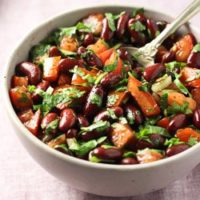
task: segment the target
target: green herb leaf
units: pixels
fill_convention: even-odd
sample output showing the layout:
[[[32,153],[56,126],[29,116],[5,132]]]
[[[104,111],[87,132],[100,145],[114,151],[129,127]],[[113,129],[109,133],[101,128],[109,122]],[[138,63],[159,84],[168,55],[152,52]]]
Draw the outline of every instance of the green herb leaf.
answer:
[[[105,13],[105,15],[108,21],[109,28],[114,32],[116,30],[115,23],[115,18],[113,14],[111,13]]]
[[[30,93],[34,93],[36,90],[36,86],[34,85],[28,85],[28,87],[27,88]]]
[[[160,106],[162,110],[165,110],[167,108],[168,104],[168,93],[164,93],[160,98]]]
[[[118,61],[118,59],[117,57],[114,63],[109,65],[105,65],[103,70],[106,72],[110,72],[116,69]]]
[[[134,30],[138,32],[142,32],[142,31],[146,30],[146,26],[141,23],[140,21],[137,21],[131,25],[130,28],[132,30]]]
[[[61,29],[60,36],[69,36],[70,37],[75,34],[77,29],[76,30],[76,26],[72,26],[74,27],[61,28],[60,31]]]
[[[125,153],[124,151],[123,158],[125,158],[136,157],[136,153],[132,151],[126,151]]]
[[[115,113],[113,109],[111,108],[107,108],[107,110],[109,114],[109,116],[113,119],[117,119],[118,118]]]
[[[59,119],[55,119],[54,121],[50,122],[47,126],[45,130],[45,134],[47,135],[57,128],[58,127]]]
[[[189,104],[188,102],[184,102],[183,105],[180,105],[174,102],[172,106],[168,106],[165,110],[164,113],[166,116],[171,115],[172,115],[180,113],[188,114],[192,114],[192,110],[190,109],[189,108]]]
[[[191,146],[193,146],[197,144],[198,143],[198,139],[194,137],[191,136],[188,141],[188,145]]]
[[[128,109],[127,115],[127,119],[130,125],[133,125],[135,122],[135,114]]]
[[[79,22],[76,26],[76,30],[81,31],[87,32],[91,32],[91,27],[90,27],[87,25],[81,22]]]
[[[196,53],[200,52],[200,44],[196,44],[193,48],[193,50],[192,51]]]
[[[109,95],[107,98],[107,106],[112,106],[116,103],[119,98],[119,96],[115,94],[111,94],[113,95]]]
[[[138,14],[143,14],[144,12],[144,8],[134,8],[132,12],[132,17],[134,17]]]
[[[138,87],[140,91],[149,92],[151,87],[150,83],[146,81],[143,81],[141,86]]]
[[[155,133],[153,134],[159,134],[165,137],[170,137],[170,136],[166,129],[162,128],[162,127],[147,125],[147,126],[140,128],[140,130],[138,134],[137,133],[137,138],[139,139],[148,138],[148,135]]]
[[[59,50],[61,53],[63,57],[74,57],[78,54],[76,52],[72,52],[70,51],[64,50],[60,48]]]
[[[76,88],[69,87],[64,89],[60,92],[52,95],[52,94],[47,91],[45,92],[41,90],[38,90],[37,92],[40,96],[44,97],[43,98],[42,104],[36,105],[35,104],[33,108],[36,110],[40,108],[44,115],[48,113],[51,109],[55,107],[59,104],[62,103],[69,103],[69,104],[73,101],[71,100],[77,99],[83,96],[85,92],[80,90]]]
[[[32,48],[29,55],[31,61],[36,64],[40,65],[43,64],[45,58],[48,57],[48,52],[51,46],[47,44],[40,44],[36,45],[33,47]]]
[[[188,95],[190,95],[189,91],[182,83],[179,79],[179,74],[178,76],[175,72],[175,77],[176,77],[174,81],[175,84],[183,94]]]
[[[94,130],[98,131],[96,132],[101,132],[105,130],[110,127],[110,123],[108,121],[104,121],[100,120],[101,121],[98,121],[87,127],[81,127],[81,132],[90,132]]]
[[[102,104],[102,97],[97,94],[93,94],[89,96],[89,101],[93,104],[95,104],[100,107]]]
[[[167,139],[164,144],[164,145],[169,147],[180,144],[184,144],[184,142],[180,141],[179,138],[174,138],[176,137],[169,139]]]
[[[176,68],[181,69],[185,67],[186,65],[187,67],[187,63],[183,62],[173,61],[174,62],[165,63],[165,67],[166,66],[168,71],[173,73]]]

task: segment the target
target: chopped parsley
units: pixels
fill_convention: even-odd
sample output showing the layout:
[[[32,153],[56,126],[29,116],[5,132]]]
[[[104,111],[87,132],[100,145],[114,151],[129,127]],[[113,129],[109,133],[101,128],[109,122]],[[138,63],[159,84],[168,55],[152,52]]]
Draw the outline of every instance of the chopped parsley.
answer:
[[[192,51],[196,53],[199,53],[200,51],[200,44],[196,44],[193,48],[193,50]]]
[[[167,71],[170,72],[174,73],[175,71],[175,69],[181,69],[185,67],[186,65],[187,67],[187,63],[184,62],[172,61],[173,62],[165,63],[166,68],[167,66]]]
[[[132,29],[130,30],[134,30],[138,32],[142,32],[142,31],[146,30],[146,26],[141,23],[140,21],[136,21],[135,23],[131,24],[130,28]]]
[[[113,95],[109,95],[107,98],[107,106],[112,106],[116,103],[119,98],[119,96],[115,94],[111,94]]]
[[[116,59],[114,63],[109,65],[105,65],[104,68],[105,73],[106,72],[110,72],[116,69],[117,65],[117,63],[118,59]]]
[[[110,123],[108,121],[104,121],[100,120],[101,121],[98,121],[87,127],[81,127],[81,132],[90,132],[94,130],[98,131],[96,132],[101,132],[105,130],[110,127]]]
[[[89,96],[89,101],[93,104],[95,104],[100,107],[102,104],[102,97],[100,95],[96,94],[93,94]]]
[[[109,116],[113,119],[117,119],[117,117],[113,109],[109,108],[107,108],[107,110],[109,114]]]
[[[165,110],[167,108],[168,104],[168,93],[164,93],[160,98],[160,106],[162,110]]]
[[[193,146],[197,144],[198,143],[198,139],[194,137],[191,136],[188,141],[188,145],[191,146]]]
[[[45,130],[45,134],[48,135],[54,130],[58,127],[59,119],[55,119],[54,121],[50,122],[47,126]]]
[[[83,96],[85,92],[78,89],[74,87],[64,88],[61,92],[53,94],[49,93],[51,92],[45,91],[47,92],[40,90],[36,91],[39,95],[43,97],[43,99],[42,104],[36,105],[33,106],[34,110],[36,110],[41,109],[41,110],[44,115],[51,111],[51,109],[55,107],[59,104],[63,103],[67,103],[71,104],[74,99],[77,99]]]
[[[180,141],[179,138],[174,138],[176,137],[169,139],[167,139],[164,144],[164,145],[169,147],[180,144],[184,144],[184,142]]]
[[[34,85],[28,85],[28,87],[27,88],[30,93],[34,93],[36,89],[36,86]]]
[[[136,157],[136,153],[132,151],[127,151],[123,153],[123,158]]]
[[[107,17],[109,27],[113,32],[116,31],[115,20],[116,19],[114,15],[111,13],[105,13],[106,19]]]
[[[138,87],[140,91],[149,92],[151,87],[149,82],[145,81],[143,81],[141,86],[138,86]]]

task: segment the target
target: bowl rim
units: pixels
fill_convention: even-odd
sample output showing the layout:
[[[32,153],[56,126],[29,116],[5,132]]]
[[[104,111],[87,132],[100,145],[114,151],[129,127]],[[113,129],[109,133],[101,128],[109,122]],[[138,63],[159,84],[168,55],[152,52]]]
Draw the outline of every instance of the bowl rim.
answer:
[[[163,159],[154,162],[142,164],[134,165],[106,164],[108,163],[95,163],[75,157],[70,156],[62,153],[51,148],[36,137],[32,134],[28,130],[21,122],[17,116],[11,103],[9,95],[9,87],[7,83],[7,79],[9,70],[11,63],[20,47],[26,40],[28,37],[38,30],[42,28],[50,22],[58,19],[63,17],[67,14],[72,14],[75,12],[80,12],[91,9],[104,8],[108,8],[112,9],[119,8],[125,9],[126,8],[138,8],[140,7],[128,4],[121,4],[117,3],[116,5],[107,4],[103,3],[105,4],[100,4],[95,6],[93,5],[85,7],[80,8],[74,8],[69,10],[52,16],[52,17],[48,18],[42,22],[26,34],[16,46],[10,55],[6,63],[5,67],[3,71],[3,104],[4,104],[9,118],[12,122],[29,142],[33,143],[37,147],[49,154],[67,162],[78,165],[90,168],[101,169],[111,169],[117,171],[143,170],[144,169],[157,167],[175,162],[177,162],[182,159],[187,155],[191,155],[200,147],[200,143],[199,143],[185,151],[179,154]],[[171,15],[163,13],[147,6],[145,6],[145,11],[152,12],[165,17],[173,19],[174,17]],[[194,26],[189,23],[193,30],[200,33],[200,29]]]

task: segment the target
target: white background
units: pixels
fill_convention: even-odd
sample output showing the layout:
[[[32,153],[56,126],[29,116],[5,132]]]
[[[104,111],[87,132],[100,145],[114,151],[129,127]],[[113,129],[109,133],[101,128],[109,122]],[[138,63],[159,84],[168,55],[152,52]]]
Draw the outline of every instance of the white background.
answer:
[[[84,193],[71,188],[50,175],[44,170],[30,157],[17,138],[7,118],[2,105],[2,99],[0,99],[0,200],[77,200],[114,200],[115,198],[105,198]],[[2,78],[2,72],[5,67],[6,60],[16,44],[24,35],[27,32],[39,23],[49,17],[60,12],[79,7],[90,5],[107,3],[109,1],[103,0],[53,0],[0,0],[0,68],[1,78]],[[200,199],[200,164],[186,177],[173,183],[166,188],[162,190],[149,194],[138,197],[123,198],[119,198],[119,200],[183,200],[195,200]],[[157,9],[170,15],[175,16],[191,1],[189,0],[127,0],[125,1],[115,0],[113,4],[118,4],[116,3],[137,5]],[[192,22],[199,26],[200,15],[193,18]],[[0,86],[2,85],[2,79],[1,79]]]

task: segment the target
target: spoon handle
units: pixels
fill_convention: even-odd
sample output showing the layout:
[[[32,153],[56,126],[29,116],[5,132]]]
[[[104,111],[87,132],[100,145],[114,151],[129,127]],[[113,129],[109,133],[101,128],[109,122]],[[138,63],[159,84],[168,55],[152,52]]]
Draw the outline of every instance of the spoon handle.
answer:
[[[178,28],[184,24],[196,14],[200,11],[200,0],[194,0],[176,19],[175,21],[174,21],[165,28],[158,37],[156,37],[151,43],[150,42],[151,46],[156,47],[160,46],[165,39],[175,32]]]

